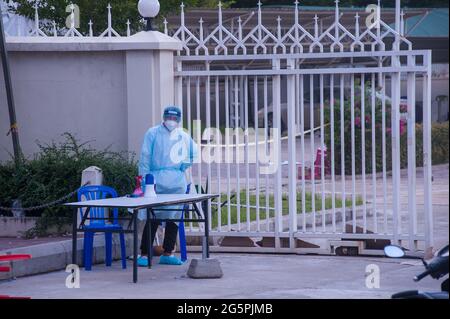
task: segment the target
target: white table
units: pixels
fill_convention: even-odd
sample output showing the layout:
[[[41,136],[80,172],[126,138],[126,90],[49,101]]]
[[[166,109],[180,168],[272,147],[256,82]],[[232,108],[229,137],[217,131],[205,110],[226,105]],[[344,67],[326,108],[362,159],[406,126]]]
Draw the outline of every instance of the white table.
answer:
[[[202,215],[197,205],[199,203],[219,196],[215,194],[159,194],[153,198],[143,198],[145,197],[134,198],[126,196],[122,197],[67,203],[63,205],[73,207],[72,256],[72,263],[77,265],[77,233],[80,232],[90,231],[95,232],[96,228],[90,228],[86,231],[83,226],[87,220],[98,219],[89,217],[89,211],[91,207],[116,208],[121,209],[132,210],[131,218],[118,218],[121,220],[129,220],[128,229],[118,230],[111,230],[99,229],[96,231],[103,232],[107,231],[114,232],[133,233],[133,282],[137,283],[137,268],[138,244],[137,221],[137,217],[139,209],[147,209],[147,215],[148,232],[149,262],[148,268],[151,268],[152,249],[153,245],[151,242],[151,229],[150,224],[151,220],[155,221],[196,222],[203,222],[205,226],[203,245],[203,256],[209,259],[209,241],[208,214]],[[193,207],[186,210],[196,212],[197,218],[193,219],[156,219],[154,211],[164,210],[164,207],[173,205],[188,205]],[[79,226],[77,220],[78,209],[86,208]],[[132,230],[129,229],[132,224]]]

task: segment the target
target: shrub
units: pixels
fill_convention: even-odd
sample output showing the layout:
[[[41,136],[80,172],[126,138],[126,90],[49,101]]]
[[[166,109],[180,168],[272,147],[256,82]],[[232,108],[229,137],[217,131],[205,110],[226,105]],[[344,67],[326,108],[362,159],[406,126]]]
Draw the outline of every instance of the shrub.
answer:
[[[115,188],[120,196],[132,192],[134,183],[134,177],[137,173],[137,165],[133,157],[126,152],[111,152],[108,148],[102,151],[94,150],[85,143],[80,143],[71,133],[64,133],[65,141],[58,143],[42,144],[38,142],[39,152],[31,159],[22,159],[17,169],[12,160],[5,163],[0,163],[0,206],[11,207],[13,201],[17,198],[21,200],[23,207],[30,207],[53,201],[75,190],[80,187],[82,170],[90,166],[98,166],[103,170],[104,184]],[[71,209],[58,205],[44,209],[27,212],[27,216],[41,216],[36,226],[28,235],[45,235],[49,227],[57,226],[60,231],[63,225],[70,221]],[[76,200],[75,194],[68,202]]]
[[[366,173],[372,173],[372,106],[370,85],[370,81],[365,87],[365,111],[362,115],[361,94],[361,85],[355,82],[354,122],[355,144],[355,174],[362,174],[362,125],[364,120],[365,128],[365,148],[364,152],[366,159],[365,161]],[[377,97],[375,103],[375,134],[376,172],[382,171],[383,167],[382,137],[385,133],[386,147],[386,170],[390,171],[392,167],[391,103],[388,99],[385,104],[385,125],[386,129],[383,133],[382,124],[383,117],[381,99]],[[432,160],[434,164],[449,163],[449,122],[441,124],[433,124],[432,129]],[[351,104],[349,96],[345,96],[344,101],[344,131],[345,175],[351,175],[352,162],[351,127]],[[334,146],[335,174],[341,174],[341,130],[340,105],[339,96],[337,96],[334,105]],[[400,148],[401,168],[406,168],[408,164],[407,145],[407,133],[408,125],[401,115],[400,124]],[[423,166],[423,126],[420,124],[414,124],[416,128],[416,163],[417,167]],[[331,147],[331,129],[325,129],[325,143],[328,150],[328,161],[333,157],[333,151]],[[330,108],[326,108],[325,115],[325,119],[329,124],[331,116]],[[400,112],[406,112],[407,110],[401,108]]]
[[[372,114],[371,91],[367,89],[365,91],[365,111],[362,115],[361,94],[361,85],[355,80],[354,114],[355,154],[355,170],[356,174],[361,174],[362,170],[362,132],[363,120],[365,125],[365,139],[366,173],[372,172]],[[347,94],[344,98],[344,144],[345,174],[350,175],[352,171],[351,116],[351,103],[350,98]],[[336,95],[334,106],[334,146],[335,174],[341,174],[341,114],[340,97]],[[376,97],[375,110],[375,126],[376,170],[381,171],[383,162],[382,143],[383,129],[382,122],[383,118],[382,111],[382,104],[380,99]],[[387,169],[390,170],[391,164],[390,142],[391,116],[391,103],[387,100],[385,104],[386,149],[386,159]],[[333,155],[333,151],[331,147],[331,129],[325,129],[325,143],[328,150],[328,159],[330,160]],[[326,108],[325,117],[327,123],[331,121],[330,108]]]
[[[433,123],[432,126],[431,138],[432,148],[432,161],[433,165],[449,163],[449,121],[442,123]],[[423,166],[423,124],[416,124],[416,159],[418,168]],[[407,163],[407,152],[406,147],[402,151],[402,166],[406,167]]]

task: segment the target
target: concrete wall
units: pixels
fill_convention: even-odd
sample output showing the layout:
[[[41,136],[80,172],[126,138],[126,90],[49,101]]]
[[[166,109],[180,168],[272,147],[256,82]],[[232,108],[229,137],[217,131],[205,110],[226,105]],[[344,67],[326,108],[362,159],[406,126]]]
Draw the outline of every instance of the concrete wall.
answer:
[[[111,144],[113,150],[127,150],[127,120],[126,79],[124,58],[125,52],[11,52],[10,57],[10,65],[21,145],[25,154],[32,154],[38,150],[36,140],[47,143],[52,140],[61,140],[61,134],[65,132],[75,133],[81,141],[91,141],[93,147],[103,148]],[[9,125],[8,108],[6,104],[3,76],[0,80],[0,121],[1,131],[6,133]],[[0,133],[0,161],[8,157],[5,148],[12,152],[12,146],[11,137]]]
[[[20,141],[24,154],[29,157],[38,151],[37,140],[43,143],[62,141],[64,132],[71,132],[82,142],[90,141],[91,146],[98,149],[103,149],[109,146],[115,151],[130,151],[139,155],[140,147],[144,133],[151,126],[160,121],[162,107],[173,103],[173,52],[181,47],[179,42],[158,32],[142,32],[128,38],[64,38],[8,37],[7,41]],[[3,75],[0,79],[0,161],[11,159],[8,153],[13,153],[11,136],[6,136],[9,126],[9,117]]]
[[[23,218],[15,217],[0,217],[0,237],[13,237],[15,238],[21,236],[28,230],[32,228],[36,225],[36,221],[38,220],[38,217],[21,217]]]
[[[449,103],[448,101],[449,97],[449,64],[433,64],[432,69],[431,98],[431,118],[432,122],[443,122],[448,121]],[[422,122],[423,114],[423,81],[421,77],[416,78],[416,118],[418,122]],[[401,97],[407,97],[407,82],[406,75],[403,73],[401,83]],[[391,97],[391,83],[389,78],[386,79],[386,94]],[[439,97],[444,100],[439,103]]]

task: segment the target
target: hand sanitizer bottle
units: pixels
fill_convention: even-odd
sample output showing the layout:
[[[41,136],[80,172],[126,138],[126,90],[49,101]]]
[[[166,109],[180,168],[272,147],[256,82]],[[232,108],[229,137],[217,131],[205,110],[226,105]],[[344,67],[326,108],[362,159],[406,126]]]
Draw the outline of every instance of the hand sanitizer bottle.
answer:
[[[142,185],[142,176],[138,176],[135,178],[136,182],[136,187],[134,191],[131,196],[132,197],[134,198],[141,197],[144,195],[141,185]]]
[[[144,197],[148,198],[155,197],[156,197],[155,188],[154,176],[151,174],[147,174],[145,177],[145,190]]]

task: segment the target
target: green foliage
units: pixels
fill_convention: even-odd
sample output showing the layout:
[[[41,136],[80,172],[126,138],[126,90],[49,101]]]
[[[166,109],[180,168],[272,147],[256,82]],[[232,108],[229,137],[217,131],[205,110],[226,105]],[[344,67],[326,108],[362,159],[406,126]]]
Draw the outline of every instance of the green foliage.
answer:
[[[433,165],[449,163],[449,121],[444,123],[433,123],[432,128],[431,136],[432,144],[432,161]],[[417,166],[419,167],[423,166],[423,124],[416,124],[416,158]],[[401,156],[402,166],[406,166],[407,160],[407,152],[406,147],[402,148]]]
[[[354,114],[355,174],[362,174],[362,130],[364,125],[365,140],[366,173],[372,173],[372,97],[370,83],[365,83],[364,115],[362,111],[362,104],[361,85],[359,79],[355,80],[354,103]],[[349,176],[352,172],[352,149],[351,100],[351,93],[346,90],[344,98],[344,120],[343,124],[344,128],[344,137],[341,139],[341,108],[340,95],[335,93],[334,114],[334,144],[335,174],[341,174],[341,141],[343,140],[345,174]],[[383,116],[381,99],[377,97],[375,100],[375,135],[376,160],[376,172],[382,171],[383,159],[383,149],[382,145],[383,134],[386,141],[386,169],[391,170],[391,136],[390,132],[391,128],[391,103],[386,99],[385,108],[385,131],[383,131]],[[331,145],[331,129],[325,129],[325,143],[328,150],[328,161],[332,156],[333,151]],[[331,123],[331,115],[330,108],[326,108],[325,113],[325,118],[327,123]],[[402,134],[406,134],[404,128]],[[329,105],[328,100],[325,105]]]
[[[134,185],[134,178],[137,174],[137,165],[133,158],[129,159],[128,153],[122,153],[112,152],[107,149],[102,151],[97,151],[87,146],[87,143],[79,143],[73,135],[64,132],[65,141],[57,144],[53,142],[47,145],[38,144],[40,150],[33,159],[24,159],[17,169],[12,161],[0,164],[0,206],[11,207],[13,201],[17,198],[21,200],[23,207],[30,207],[53,201],[75,190],[80,187],[81,174],[84,169],[90,166],[97,166],[102,169],[104,178],[103,183],[116,189],[120,196],[131,193]],[[36,228],[31,231],[30,235],[44,235],[49,227],[56,226],[60,228],[67,223],[71,215],[71,209],[58,205],[40,210],[27,212],[27,216],[41,216]],[[76,200],[75,194],[68,202]]]
[[[36,1],[38,2],[40,19],[42,23],[41,27],[49,32],[53,29],[52,21],[56,22],[58,31],[64,30],[66,26],[66,19],[70,16],[70,11],[65,9],[72,3],[78,5],[80,9],[80,28],[78,29],[82,34],[87,35],[89,31],[88,21],[92,20],[94,34],[99,34],[107,28],[107,6],[109,2],[112,6],[113,24],[114,29],[125,36],[127,27],[126,23],[129,18],[130,22],[130,27],[133,34],[143,29],[143,24],[139,21],[143,18],[139,15],[137,8],[138,0],[23,0],[14,0],[18,7],[10,6],[11,11],[29,18],[34,19],[35,12],[34,8]],[[162,21],[163,17],[169,14],[177,13],[180,9],[179,7],[182,1],[186,4],[186,9],[198,7],[207,8],[217,8],[218,0],[166,0],[160,1],[161,9],[155,23],[155,27],[163,28]],[[403,0],[402,5],[406,7],[448,7],[448,2],[445,0],[427,0],[421,1]],[[256,7],[258,0],[222,0],[224,7]],[[371,0],[341,0],[340,5],[344,7],[347,6],[365,6],[374,2]],[[324,6],[334,6],[333,0],[306,0],[301,2],[301,5]],[[262,0],[263,5],[293,5],[294,0]],[[394,0],[383,1],[383,6],[394,6]],[[42,21],[47,20],[47,25]]]
[[[220,214],[215,210],[217,206],[213,206],[212,225],[213,228],[218,227],[219,215],[220,217],[221,225],[227,225],[228,221],[228,204],[223,202],[227,201],[227,194],[221,194],[222,206],[220,210]],[[266,215],[266,200],[267,200],[267,206],[271,208],[274,207],[274,194],[269,194],[266,198],[266,194],[260,194],[259,199],[259,217],[261,221],[267,218],[274,218],[274,211],[269,209],[269,216]],[[241,223],[245,223],[247,220],[247,200],[246,191],[241,191],[240,194],[239,202],[241,206],[240,209],[239,219]],[[230,216],[231,224],[236,224],[238,220],[237,201],[237,197],[234,192],[230,202]],[[257,198],[255,194],[249,194],[248,203],[250,204],[249,213],[250,221],[252,222],[257,220],[256,200]],[[313,198],[311,193],[305,191],[305,213],[311,213],[313,209],[312,208]],[[282,199],[282,215],[284,216],[289,215],[289,203],[287,194],[283,194]],[[322,198],[320,194],[316,194],[314,202],[316,212],[322,212]],[[332,209],[332,196],[325,196],[325,205],[324,210]],[[302,192],[297,192],[297,209],[300,213],[302,205]],[[339,196],[335,196],[335,207],[339,208],[343,206],[343,201]],[[358,196],[355,200],[355,204],[358,206],[363,204],[363,200]],[[351,207],[353,201],[348,198],[345,202],[346,207]]]
[[[70,14],[70,10],[66,13],[66,7],[72,3],[78,5],[80,9],[80,26],[79,31],[86,36],[89,32],[89,20],[92,20],[94,34],[99,34],[107,28],[107,6],[109,2],[112,6],[113,28],[121,34],[126,34],[127,27],[126,23],[129,18],[131,24],[130,26],[132,33],[142,30],[144,25],[139,21],[143,18],[139,15],[137,8],[138,0],[42,0],[38,0],[39,12],[40,20],[56,21],[58,30],[64,29],[66,25],[66,19]],[[182,0],[165,0],[160,2],[161,9],[154,27],[161,26],[161,22],[163,17],[168,14],[178,12]],[[11,7],[12,11],[34,20],[35,9],[34,8],[36,1],[24,0],[14,0],[18,4],[17,9]],[[218,2],[215,0],[185,0],[183,1],[187,8],[198,7],[216,7]],[[224,0],[224,7],[230,5],[234,1]],[[43,27],[50,31],[52,27],[50,23]]]
[[[375,156],[376,172],[381,172],[383,168],[383,159],[385,159],[387,172],[392,170],[392,146],[391,105],[389,100],[386,101],[385,110],[385,130],[383,130],[382,122],[383,118],[382,113],[381,93],[375,98],[375,128],[372,127],[372,99],[370,82],[365,82],[364,115],[362,109],[361,85],[355,80],[354,105],[354,132],[355,174],[362,174],[363,153],[365,157],[366,173],[372,173],[372,129],[375,129]],[[435,165],[449,162],[449,122],[441,124],[432,124],[432,161]],[[346,175],[352,175],[352,148],[351,101],[350,96],[347,91],[344,98],[344,145],[344,163]],[[334,146],[335,174],[341,174],[341,117],[340,96],[336,94],[334,106]],[[406,119],[400,119],[400,154],[401,168],[406,168],[408,164],[407,134],[408,126]],[[416,137],[416,167],[423,167],[423,126],[415,123]],[[325,129],[325,143],[329,151],[327,159],[330,161],[333,156],[333,151],[331,143],[331,129]],[[326,108],[325,114],[326,122],[331,123],[331,115],[330,108]],[[363,126],[364,124],[364,135],[365,147],[363,152]],[[383,134],[385,139],[385,153],[383,153]],[[402,118],[402,113],[408,111],[404,108],[400,110]],[[329,106],[329,100],[324,104]]]
[[[423,0],[419,1],[415,0],[402,0],[402,6],[407,7],[448,7],[448,0]],[[359,7],[366,6],[370,4],[374,4],[378,2],[371,0],[340,0],[340,6],[344,7],[353,6]],[[334,6],[334,0],[302,0],[300,3],[301,6]],[[265,5],[293,5],[294,1],[292,0],[260,0]],[[237,0],[233,6],[234,7],[255,7],[258,1],[252,0]],[[395,0],[382,0],[382,7],[391,7],[395,6]]]

